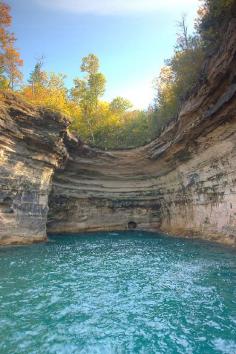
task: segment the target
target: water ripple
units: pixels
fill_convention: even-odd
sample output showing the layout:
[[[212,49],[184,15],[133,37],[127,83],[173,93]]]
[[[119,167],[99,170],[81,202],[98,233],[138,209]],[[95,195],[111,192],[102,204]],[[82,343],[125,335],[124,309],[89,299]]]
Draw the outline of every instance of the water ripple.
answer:
[[[98,233],[89,235],[53,237],[49,243],[22,247],[0,248],[0,354],[25,354],[118,353],[159,353],[176,354],[180,353],[207,354],[219,353],[232,354],[236,353],[236,263],[235,252],[222,247],[197,241],[168,238],[164,236],[147,233],[125,232],[127,233]]]

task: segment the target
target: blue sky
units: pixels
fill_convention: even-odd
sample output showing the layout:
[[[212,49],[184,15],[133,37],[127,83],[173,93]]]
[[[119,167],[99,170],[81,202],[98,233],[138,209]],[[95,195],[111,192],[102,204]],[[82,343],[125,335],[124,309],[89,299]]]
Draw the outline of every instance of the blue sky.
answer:
[[[82,57],[90,53],[94,53],[100,58],[101,70],[107,78],[107,83],[105,99],[110,100],[117,96],[122,96],[131,100],[136,108],[146,108],[153,99],[152,81],[158,74],[166,59],[172,55],[176,37],[176,23],[184,12],[188,17],[189,29],[193,29],[193,20],[196,16],[196,11],[199,5],[199,0],[11,0],[5,1],[12,7],[13,29],[17,38],[17,45],[25,62],[23,71],[26,79],[33,68],[37,57],[45,55],[45,70],[66,73],[68,88],[72,85],[73,78],[80,75],[80,65]]]

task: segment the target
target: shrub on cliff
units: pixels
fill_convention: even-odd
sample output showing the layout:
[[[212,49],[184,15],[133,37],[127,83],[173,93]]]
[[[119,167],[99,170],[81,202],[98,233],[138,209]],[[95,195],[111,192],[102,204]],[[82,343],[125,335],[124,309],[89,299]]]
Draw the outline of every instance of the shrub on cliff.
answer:
[[[171,120],[175,118],[181,106],[182,101],[184,100],[189,92],[196,82],[204,60],[204,53],[200,36],[196,33],[193,35],[188,35],[188,29],[186,25],[186,20],[184,15],[179,23],[178,22],[179,31],[177,35],[177,42],[174,54],[172,58],[166,61],[166,66],[162,68],[159,77],[155,80],[154,87],[156,94],[154,104],[154,111],[152,114],[152,124],[155,136],[159,134],[164,126]]]
[[[219,47],[222,36],[227,25],[230,19],[235,16],[236,10],[236,0],[204,0],[203,4],[200,8],[198,12],[199,17],[196,23],[196,27],[199,34],[201,38],[202,45],[207,52],[215,50]]]
[[[199,80],[202,73],[202,68],[205,57],[214,51],[218,49],[225,29],[229,21],[236,13],[236,0],[205,0],[199,9],[195,27],[196,31],[193,35],[188,35],[188,30],[184,16],[179,23],[179,31],[177,35],[177,43],[173,57],[166,61],[166,66],[162,69],[158,79],[155,80],[154,88],[156,91],[155,101],[151,118],[153,130],[153,136],[157,136],[169,122],[177,116],[183,102],[191,93]]]

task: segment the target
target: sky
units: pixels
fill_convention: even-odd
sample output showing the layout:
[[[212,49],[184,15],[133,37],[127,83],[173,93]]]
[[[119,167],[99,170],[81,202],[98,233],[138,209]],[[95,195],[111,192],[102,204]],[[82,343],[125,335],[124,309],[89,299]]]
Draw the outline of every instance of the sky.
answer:
[[[100,70],[106,76],[107,82],[104,99],[110,101],[117,96],[128,98],[133,104],[135,108],[144,109],[151,103],[154,95],[152,82],[164,64],[164,60],[171,57],[176,40],[177,22],[185,12],[190,33],[193,29],[193,24],[199,4],[199,0],[5,0],[11,7],[11,13],[13,17],[13,24],[12,28],[17,38],[16,46],[19,50],[24,61],[24,67],[23,72],[26,80],[34,67],[37,58],[44,56],[44,69],[48,71],[61,72],[67,74],[66,83],[68,88],[72,86],[74,77],[81,76],[80,69],[81,59],[92,52],[99,57],[101,66]]]

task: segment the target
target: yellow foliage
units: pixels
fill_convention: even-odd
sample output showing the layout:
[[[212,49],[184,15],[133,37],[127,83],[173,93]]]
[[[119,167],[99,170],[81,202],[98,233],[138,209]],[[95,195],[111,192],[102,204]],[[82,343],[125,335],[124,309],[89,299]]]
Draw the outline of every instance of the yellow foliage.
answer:
[[[34,93],[33,92],[31,87],[27,85],[22,91],[22,95],[30,102],[36,105],[45,106],[55,111],[58,111],[65,115],[69,117],[72,117],[73,112],[75,108],[72,103],[68,101],[66,94],[64,90],[55,89],[51,89],[40,86],[36,89]]]
[[[143,135],[147,134],[143,130],[143,123],[138,117],[141,113],[137,111],[124,111],[112,110],[110,103],[103,101],[98,101],[89,114],[85,114],[83,105],[82,107],[79,102],[68,97],[66,88],[57,84],[55,85],[45,83],[45,85],[37,84],[25,86],[21,91],[21,95],[32,104],[40,106],[45,106],[55,111],[58,111],[68,117],[71,121],[70,130],[79,135],[85,142],[106,148],[111,148],[119,146],[119,144],[132,144],[132,138],[136,139],[133,143],[137,145],[139,137],[141,131]]]

